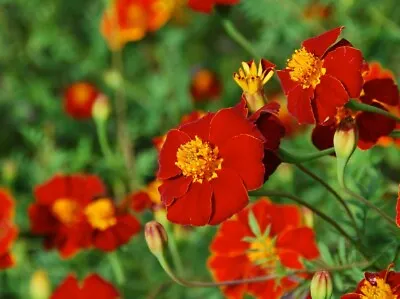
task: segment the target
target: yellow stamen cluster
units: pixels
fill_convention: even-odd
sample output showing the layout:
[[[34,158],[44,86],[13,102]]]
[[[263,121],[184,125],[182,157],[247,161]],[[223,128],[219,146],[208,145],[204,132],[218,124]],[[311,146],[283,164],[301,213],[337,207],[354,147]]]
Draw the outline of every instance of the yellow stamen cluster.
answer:
[[[53,203],[52,207],[52,211],[55,217],[61,222],[66,225],[70,225],[76,223],[79,217],[79,210],[80,208],[77,202],[73,200],[66,198],[60,198]]]
[[[95,201],[91,203],[86,207],[84,212],[89,222],[93,228],[103,231],[113,226],[117,223],[115,216],[115,208],[111,200],[106,198],[102,198]]]
[[[267,69],[263,70],[263,67],[261,61],[260,61],[257,69],[256,63],[253,61],[249,63],[245,62],[242,62],[242,68],[239,68],[238,73],[234,73],[233,77],[235,81],[242,89],[246,93],[251,95],[262,91],[263,87],[269,80],[273,75],[274,72],[272,70],[267,73]]]
[[[362,294],[359,299],[398,299],[398,296],[393,294],[392,290],[389,284],[386,283],[384,279],[380,278],[376,278],[375,280],[376,284],[375,285],[371,285],[371,283],[366,280],[360,290]]]
[[[210,181],[218,176],[216,171],[220,169],[223,159],[219,157],[219,152],[218,147],[214,147],[207,142],[203,142],[197,135],[194,139],[180,146],[177,152],[177,162],[175,163],[182,171],[183,176],[191,176],[194,182],[202,183],[204,179]]]
[[[302,85],[303,89],[309,88],[311,85],[314,89],[320,82],[320,78],[326,73],[326,69],[323,66],[323,60],[317,57],[313,54],[309,52],[303,47],[295,51],[292,56],[287,62],[287,67],[290,71],[290,76],[292,80],[298,82]]]
[[[251,243],[250,242],[250,247],[247,253],[248,257],[251,262],[260,266],[264,268],[275,268],[278,260],[275,244],[274,240],[267,236],[263,237],[260,237]]]

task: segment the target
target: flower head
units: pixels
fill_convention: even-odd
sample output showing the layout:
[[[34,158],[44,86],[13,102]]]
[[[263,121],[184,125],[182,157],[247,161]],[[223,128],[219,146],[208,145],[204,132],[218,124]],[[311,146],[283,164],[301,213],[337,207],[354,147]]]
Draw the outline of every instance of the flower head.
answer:
[[[201,69],[196,71],[192,78],[190,86],[190,91],[192,98],[194,102],[206,102],[210,100],[215,100],[219,98],[221,94],[222,89],[222,85],[220,80],[216,73],[210,70],[206,69]]]
[[[64,108],[67,114],[76,119],[84,119],[92,117],[92,111],[93,105],[97,99],[101,94],[95,86],[90,83],[86,82],[76,82],[67,88],[64,94]]]
[[[278,72],[282,87],[288,100],[288,111],[301,123],[314,124],[326,124],[333,120],[336,113],[336,109],[345,105],[350,98],[354,98],[359,96],[362,86],[363,57],[360,51],[344,40],[335,43],[341,32],[343,28],[342,26],[326,32],[321,35],[305,40],[302,44],[301,48],[295,51],[290,59],[288,59],[286,68]]]
[[[333,287],[331,278],[329,272],[325,271],[319,271],[314,274],[314,275],[312,279],[310,287],[311,297],[314,299],[330,299],[332,296]]]
[[[13,257],[10,251],[13,243],[17,239],[18,230],[13,222],[14,212],[14,207],[15,205],[14,200],[11,195],[6,189],[0,188],[0,270],[12,267],[15,262]]]
[[[170,131],[160,152],[159,161],[158,179],[164,181],[159,188],[162,200],[167,209],[167,216],[170,221],[181,224],[200,225],[210,224],[214,225],[220,223],[245,207],[248,202],[247,190],[253,190],[259,188],[264,182],[265,169],[263,164],[265,139],[256,126],[235,108],[227,108],[214,113],[210,113],[196,121],[188,123]]]
[[[168,242],[168,236],[164,228],[161,224],[156,221],[149,221],[145,226],[145,236],[146,242],[150,250],[155,256],[159,256],[164,251],[165,247]]]
[[[282,267],[293,269],[303,269],[302,259],[312,260],[318,257],[319,253],[316,244],[313,230],[302,225],[300,209],[293,205],[285,205],[273,204],[269,200],[262,198],[221,225],[210,247],[212,254],[208,261],[208,265],[216,281],[237,280],[266,275],[277,274]],[[295,288],[302,277],[283,277],[279,280],[268,280],[264,282],[244,284],[237,286],[227,286],[222,289],[227,298],[242,298],[246,292],[258,298],[268,298],[273,299],[282,298],[283,294]]]
[[[212,10],[215,5],[233,5],[237,4],[241,0],[189,0],[188,2],[188,6],[192,9],[199,12],[206,13],[211,13]]]

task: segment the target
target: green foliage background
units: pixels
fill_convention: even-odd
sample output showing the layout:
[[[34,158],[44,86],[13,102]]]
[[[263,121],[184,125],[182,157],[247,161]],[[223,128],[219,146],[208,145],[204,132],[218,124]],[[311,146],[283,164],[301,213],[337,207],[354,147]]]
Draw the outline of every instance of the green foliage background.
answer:
[[[22,233],[14,248],[18,263],[16,267],[0,273],[0,298],[28,298],[30,277],[39,267],[47,270],[54,289],[70,271],[82,278],[89,272],[97,272],[117,286],[126,298],[150,298],[154,290],[162,287],[155,298],[222,298],[218,289],[185,289],[171,283],[147,248],[142,233],[117,252],[125,273],[126,282],[118,286],[109,256],[94,250],[82,252],[69,261],[61,260],[57,252],[44,252],[40,239],[30,237],[27,207],[33,201],[32,188],[57,173],[89,172],[100,175],[107,183],[112,194],[115,175],[119,175],[101,156],[93,121],[76,121],[65,115],[61,103],[63,88],[78,80],[88,80],[96,84],[113,101],[115,92],[110,84],[111,54],[99,32],[99,22],[106,3],[96,0],[0,0],[0,162],[3,167],[11,161],[17,165],[16,179],[8,182],[4,170],[1,184],[11,189],[17,201],[16,221]],[[252,58],[225,34],[217,14],[207,15],[189,12],[190,16],[187,24],[181,25],[171,22],[157,32],[138,42],[128,44],[123,51],[124,78],[126,89],[129,136],[135,142],[136,172],[140,185],[152,180],[157,164],[156,152],[151,144],[151,138],[178,124],[181,116],[194,108],[188,90],[193,69],[200,66],[213,69],[219,74],[224,86],[221,100],[204,108],[213,110],[235,104],[242,93],[230,77],[242,62]],[[340,25],[346,26],[345,37],[362,50],[367,60],[378,60],[398,76],[400,72],[400,7],[395,0],[374,1],[364,0],[330,0],[320,2],[332,6],[332,15],[326,20],[303,18],[303,11],[311,2],[307,0],[243,0],[231,10],[230,18],[261,55],[281,67],[303,39]],[[400,156],[397,148],[376,148],[366,152],[357,151],[349,166],[348,182],[351,187],[393,216],[400,168]],[[268,189],[290,191],[325,211],[353,234],[344,214],[332,197],[321,187],[295,168],[283,166],[267,183]],[[347,197],[365,233],[364,243],[378,260],[383,269],[394,258],[396,249],[400,244],[380,218]],[[194,230],[178,243],[185,268],[185,276],[199,280],[211,279],[205,263],[209,254],[208,246],[216,229],[212,226]],[[322,258],[327,265],[347,264],[361,259],[351,246],[340,239],[330,226],[315,217],[315,227],[321,248]],[[359,268],[335,274],[335,298],[344,292],[352,289],[363,274]],[[329,156],[307,165],[337,189],[335,161]],[[313,151],[308,132],[284,143],[286,147],[298,153]],[[277,79],[267,85],[267,93],[280,88]],[[109,126],[110,137],[115,136],[115,118],[113,113]],[[143,224],[152,217],[149,213],[141,218]]]

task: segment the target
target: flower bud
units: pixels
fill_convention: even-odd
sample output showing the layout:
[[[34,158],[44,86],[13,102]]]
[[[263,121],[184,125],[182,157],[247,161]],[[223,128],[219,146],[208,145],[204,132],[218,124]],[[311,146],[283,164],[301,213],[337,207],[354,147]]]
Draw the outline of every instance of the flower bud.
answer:
[[[310,228],[313,228],[314,224],[313,213],[309,208],[302,206],[301,209],[302,212],[304,225]]]
[[[338,128],[335,133],[333,141],[336,154],[337,158],[343,158],[348,160],[354,151],[357,145],[358,138],[357,133],[356,126],[355,122],[353,118],[349,117],[341,121]]]
[[[110,87],[115,90],[117,90],[123,83],[123,78],[120,73],[120,72],[111,69],[111,70],[106,71],[103,76],[104,82]]]
[[[92,110],[92,114],[93,118],[97,121],[103,121],[107,120],[110,114],[110,107],[108,99],[105,95],[99,95],[96,99],[93,105]]]
[[[328,299],[332,297],[333,287],[331,278],[329,272],[325,271],[319,271],[314,274],[314,275],[311,282],[310,288],[311,294],[311,298],[314,299]]]
[[[145,226],[145,238],[148,246],[151,252],[156,256],[158,256],[163,253],[164,248],[168,241],[168,237],[166,232],[164,228],[161,224],[156,221],[149,221]]]
[[[38,271],[34,272],[30,281],[29,292],[30,290],[30,298],[35,299],[46,299],[50,298],[51,292],[51,288],[49,280],[47,273],[43,270],[36,270]]]
[[[2,176],[4,181],[8,183],[12,183],[15,179],[17,175],[17,164],[12,160],[5,160],[2,166]]]

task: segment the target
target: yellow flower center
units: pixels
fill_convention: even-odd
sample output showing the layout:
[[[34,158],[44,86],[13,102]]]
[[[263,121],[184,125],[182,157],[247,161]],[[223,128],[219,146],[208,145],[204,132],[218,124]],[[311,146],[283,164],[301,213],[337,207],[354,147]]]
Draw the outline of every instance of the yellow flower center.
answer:
[[[113,204],[110,199],[104,198],[103,199],[99,199],[91,203],[86,207],[84,212],[87,217],[89,222],[93,228],[103,231],[113,226],[117,223],[115,216],[115,208]]]
[[[60,198],[53,203],[52,207],[52,211],[56,218],[62,223],[66,225],[71,225],[77,222],[79,216],[80,208],[77,202],[67,198]]]
[[[389,284],[386,283],[384,279],[380,278],[376,278],[376,283],[375,285],[371,285],[371,283],[366,280],[361,288],[361,292],[362,294],[360,298],[361,299],[396,299],[399,297],[396,295],[394,295]]]
[[[313,54],[309,52],[303,47],[295,51],[292,56],[287,62],[287,67],[290,71],[290,76],[292,80],[298,82],[302,85],[303,89],[309,88],[311,85],[314,89],[320,82],[320,78],[326,73],[326,69],[323,66],[323,60],[317,57]]]
[[[175,164],[181,169],[184,176],[191,176],[194,182],[202,183],[204,179],[210,181],[218,176],[216,171],[220,169],[223,159],[219,157],[218,153],[219,153],[218,147],[213,147],[207,142],[203,142],[197,135],[195,139],[188,142],[180,146],[177,152],[177,161]]]
[[[252,263],[260,266],[264,268],[275,268],[278,259],[274,240],[267,236],[268,237],[263,237],[259,238],[251,243],[250,242],[250,247],[247,253],[248,258]]]
[[[89,100],[91,92],[91,88],[85,83],[77,83],[75,87],[74,88],[74,93],[75,97],[74,97],[76,106],[77,105],[85,105],[85,103]]]
[[[261,61],[260,61],[257,69],[256,63],[253,61],[250,63],[242,62],[242,68],[239,68],[238,73],[234,73],[233,77],[236,83],[241,87],[243,91],[251,95],[262,91],[263,87],[269,80],[273,75],[273,70],[267,73],[267,69],[263,70],[263,67]]]

